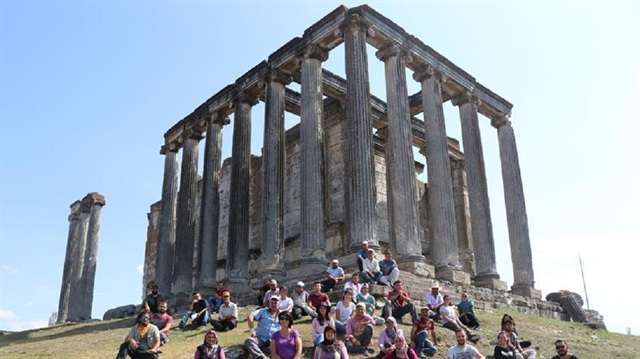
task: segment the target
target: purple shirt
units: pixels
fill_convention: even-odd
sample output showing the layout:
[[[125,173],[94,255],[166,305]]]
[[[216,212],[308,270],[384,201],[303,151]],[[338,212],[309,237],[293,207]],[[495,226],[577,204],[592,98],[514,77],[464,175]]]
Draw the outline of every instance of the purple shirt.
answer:
[[[299,334],[296,330],[290,329],[288,337],[282,338],[280,331],[275,332],[272,336],[272,340],[275,344],[276,351],[279,356],[283,359],[294,359],[296,352],[296,340],[299,336]]]

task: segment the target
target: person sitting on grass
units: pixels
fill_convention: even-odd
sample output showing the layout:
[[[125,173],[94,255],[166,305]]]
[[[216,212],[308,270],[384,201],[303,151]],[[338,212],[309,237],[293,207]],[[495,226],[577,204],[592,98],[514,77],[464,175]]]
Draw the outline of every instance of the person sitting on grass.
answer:
[[[380,351],[376,358],[376,359],[380,359],[391,352],[395,350],[394,344],[396,336],[404,336],[402,329],[398,328],[396,319],[392,317],[388,317],[386,321],[386,328],[379,333],[378,340],[378,347]]]
[[[190,304],[188,309],[183,316],[179,325],[179,330],[184,330],[187,323],[190,318],[192,325],[196,328],[207,325],[210,319],[208,305],[207,301],[201,297],[200,291],[194,291],[192,294],[193,301]]]
[[[266,358],[265,354],[270,355],[270,344],[273,333],[279,331],[281,327],[278,314],[279,296],[272,296],[270,300],[267,308],[261,308],[248,315],[247,322],[251,336],[245,340],[244,345],[249,354],[252,359],[262,358]]]
[[[467,337],[471,342],[475,343],[481,338],[477,335],[473,335],[468,328],[461,323],[456,314],[449,295],[445,295],[443,298],[444,302],[440,307],[440,314],[442,325],[446,328],[455,332],[462,329],[466,333],[465,342]]]
[[[373,326],[375,320],[365,313],[365,304],[359,303],[356,307],[355,315],[350,317],[346,323],[346,331],[348,342],[347,347],[348,351],[355,353],[367,354],[372,354],[374,351],[371,346],[374,333]]]
[[[211,324],[213,328],[217,331],[228,331],[232,330],[237,327],[238,312],[237,305],[230,301],[230,292],[227,291],[222,293],[223,304],[219,307],[218,316],[218,320],[211,320]]]
[[[158,305],[158,313],[153,313],[150,320],[150,323],[156,326],[159,330],[160,335],[161,339],[161,345],[167,344],[168,340],[169,332],[172,326],[173,322],[173,317],[167,313],[168,307],[168,302],[165,300],[161,300]]]
[[[225,352],[219,344],[217,334],[214,330],[208,330],[205,334],[203,343],[197,347],[194,355],[194,359],[225,359]]]
[[[371,316],[374,320],[376,325],[381,325],[385,323],[385,319],[381,317],[375,315],[376,305],[376,301],[374,297],[369,294],[369,284],[365,283],[362,287],[360,293],[356,294],[356,304],[361,303],[365,304],[366,308],[366,313]]]
[[[273,333],[270,344],[272,359],[301,359],[302,347],[302,342],[298,331],[292,329],[293,321],[291,313],[287,312],[281,312],[278,317],[281,326],[280,330]]]
[[[322,302],[318,304],[316,317],[312,320],[311,331],[313,341],[315,346],[319,345],[324,339],[323,334],[326,327],[333,327],[335,333],[335,322],[333,318],[331,318],[330,312],[330,308],[328,303]]]
[[[410,338],[410,346],[415,348],[416,352],[420,355],[432,356],[436,353],[437,337],[435,331],[435,325],[430,316],[430,311],[428,307],[422,307],[420,313],[421,317],[413,323]],[[428,339],[430,334],[432,341]]]
[[[475,330],[481,330],[481,325],[480,327],[479,321],[474,311],[474,301],[469,298],[467,293],[463,292],[461,295],[461,301],[457,306],[459,314],[459,318],[462,323],[468,327],[472,328]]]
[[[419,358],[414,349],[408,346],[404,337],[397,336],[394,341],[394,350],[385,355],[382,359],[397,359],[401,358],[406,359],[417,359]]]
[[[138,314],[136,321],[136,325],[130,329],[119,349],[116,359],[125,359],[127,355],[134,359],[158,359],[158,349],[161,343],[159,330],[156,326],[150,323],[151,311],[145,309]]]
[[[563,339],[559,339],[555,341],[555,348],[558,354],[552,357],[551,359],[579,359],[578,357],[568,351],[569,348],[567,343]]]
[[[536,356],[536,351],[530,348],[525,350],[521,347],[518,339],[518,335],[514,332],[515,324],[512,320],[507,319],[505,322],[505,330],[510,347],[511,345],[515,349],[516,353],[516,359],[534,359]]]
[[[346,347],[342,341],[336,338],[336,334],[335,329],[330,326],[326,326],[324,330],[323,337],[323,341],[318,344],[315,348],[314,352],[313,359],[349,359]]]

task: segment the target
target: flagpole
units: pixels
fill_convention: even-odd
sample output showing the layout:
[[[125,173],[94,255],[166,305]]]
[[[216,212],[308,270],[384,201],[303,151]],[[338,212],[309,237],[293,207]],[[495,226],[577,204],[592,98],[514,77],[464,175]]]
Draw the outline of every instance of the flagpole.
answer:
[[[584,275],[583,267],[581,257],[579,253],[579,260],[581,271],[584,289],[585,297],[588,311],[590,309],[588,297],[586,283]]]

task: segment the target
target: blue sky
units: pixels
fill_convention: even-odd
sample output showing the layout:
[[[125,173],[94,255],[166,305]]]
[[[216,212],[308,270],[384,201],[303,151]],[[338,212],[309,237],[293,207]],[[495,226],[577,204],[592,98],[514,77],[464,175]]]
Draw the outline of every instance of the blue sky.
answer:
[[[166,130],[210,97],[337,6],[339,2],[297,2],[131,1],[5,1],[0,2],[0,330],[21,330],[45,326],[51,313],[57,310],[67,237],[69,205],[93,190],[105,195],[108,204],[103,208],[93,310],[93,317],[101,318],[106,309],[141,301],[141,275],[149,205],[160,198],[164,158],[158,154]],[[369,2],[371,6],[478,79],[481,83],[514,104],[512,119],[518,145],[532,244],[536,286],[545,294],[565,288],[584,294],[577,255],[582,256],[590,306],[603,314],[610,331],[640,333],[640,313],[620,304],[640,297],[640,289],[630,277],[635,275],[636,248],[640,233],[640,3],[634,2],[413,2]],[[499,269],[504,280],[513,284],[496,132],[482,116],[481,124]],[[384,67],[369,50],[372,93],[384,98]],[[261,141],[262,106],[253,111],[253,153],[258,155]],[[446,104],[447,134],[461,139],[457,110]],[[338,47],[325,66],[336,73],[344,73],[344,58]],[[231,127],[225,128],[223,156],[230,156]],[[410,93],[415,93],[420,86],[408,76]],[[360,3],[344,2],[350,8]]]

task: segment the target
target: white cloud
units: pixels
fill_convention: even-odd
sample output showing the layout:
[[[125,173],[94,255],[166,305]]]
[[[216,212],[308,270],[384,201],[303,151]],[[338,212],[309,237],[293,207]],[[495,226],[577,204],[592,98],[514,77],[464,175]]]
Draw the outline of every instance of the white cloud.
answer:
[[[144,266],[143,264],[139,264],[137,268],[138,273],[143,274],[144,274]]]
[[[34,302],[32,301],[28,301],[24,303],[23,306],[26,307],[32,307],[34,306]]]
[[[5,272],[10,274],[14,274],[18,272],[18,269],[16,268],[11,267],[7,265],[2,265],[0,268],[2,272]]]
[[[18,318],[13,312],[5,310],[0,309],[0,319],[4,321],[10,320],[14,320]]]

